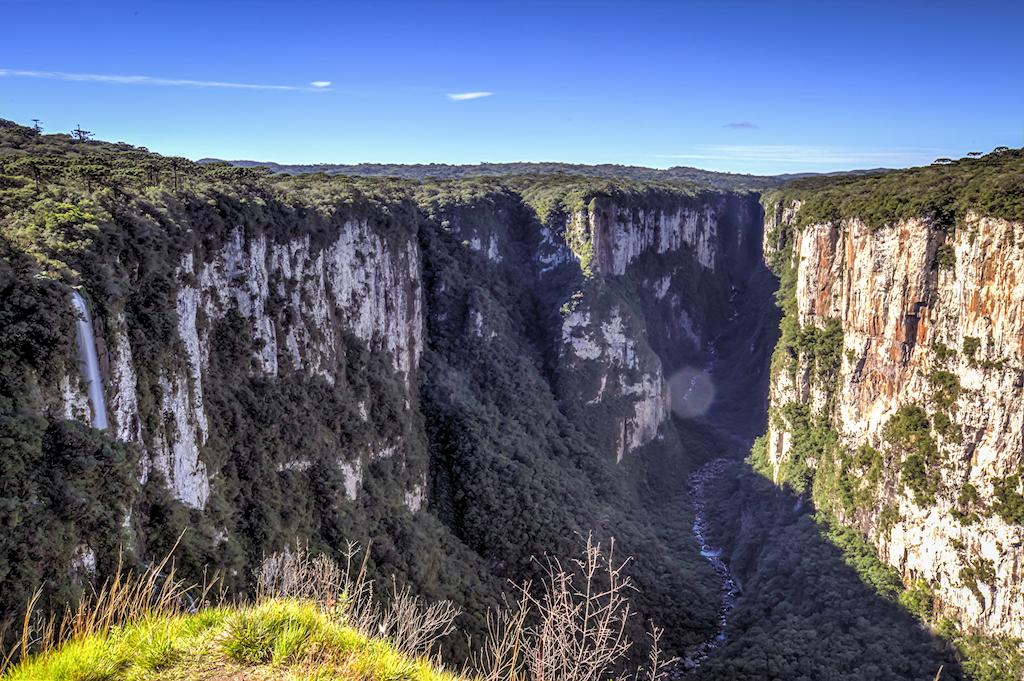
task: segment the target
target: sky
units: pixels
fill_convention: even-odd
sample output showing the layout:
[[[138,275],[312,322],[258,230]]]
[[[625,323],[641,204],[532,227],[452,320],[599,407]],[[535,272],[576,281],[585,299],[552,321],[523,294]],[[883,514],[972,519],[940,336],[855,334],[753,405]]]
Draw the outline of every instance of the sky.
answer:
[[[26,125],[39,118],[46,132],[67,132],[79,124],[101,139],[124,141],[167,154],[294,163],[465,163],[527,161],[614,163],[659,167],[682,165],[734,172],[779,173],[928,164],[932,159],[1024,143],[1024,2],[979,0],[739,1],[478,0],[474,2],[216,2],[133,2],[75,3],[0,0],[4,29],[0,49],[0,116]]]

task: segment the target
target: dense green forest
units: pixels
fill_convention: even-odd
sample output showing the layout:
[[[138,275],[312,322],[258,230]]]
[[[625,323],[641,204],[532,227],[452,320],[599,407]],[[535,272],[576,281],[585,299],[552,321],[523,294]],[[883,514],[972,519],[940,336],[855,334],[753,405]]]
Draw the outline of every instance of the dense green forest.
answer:
[[[275,173],[296,174],[322,173],[338,175],[400,178],[414,180],[432,180],[463,179],[477,177],[502,177],[530,175],[563,175],[647,182],[685,182],[725,190],[748,190],[779,186],[787,180],[797,176],[762,176],[716,172],[687,167],[675,167],[664,169],[607,164],[591,165],[559,163],[484,163],[473,165],[429,164],[319,164],[295,165],[239,160],[226,162],[234,166],[263,168]],[[201,159],[199,163],[224,163],[217,159]]]
[[[952,229],[967,211],[1014,221],[1024,220],[1024,149],[1001,148],[988,154],[904,170],[875,173],[801,178],[765,195],[766,203],[802,201],[796,222],[798,226],[856,217],[872,228],[878,228],[899,220],[923,217],[946,229]]]

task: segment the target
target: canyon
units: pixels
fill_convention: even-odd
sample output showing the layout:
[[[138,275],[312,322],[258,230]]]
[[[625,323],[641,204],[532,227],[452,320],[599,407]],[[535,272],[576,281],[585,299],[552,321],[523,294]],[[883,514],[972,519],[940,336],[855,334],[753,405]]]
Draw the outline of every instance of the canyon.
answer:
[[[747,658],[788,673],[807,660],[772,660],[753,623],[755,585],[768,578],[765,526],[778,521],[777,538],[801,533],[809,555],[827,551],[810,514],[827,515],[896,571],[900,589],[926,594],[928,616],[983,636],[1024,638],[1024,528],[1020,519],[1024,326],[1024,223],[979,201],[960,212],[955,230],[925,214],[874,224],[871,215],[812,215],[816,186],[754,190],[575,176],[510,176],[431,181],[319,176],[269,176],[220,164],[190,165],[187,189],[158,184],[84,191],[71,181],[54,179],[53,197],[22,193],[5,200],[2,265],[5,438],[20,445],[8,459],[13,530],[4,541],[5,612],[13,612],[42,580],[58,585],[44,599],[55,606],[109,571],[120,546],[142,564],[175,547],[185,574],[222,570],[227,586],[244,593],[261,558],[298,542],[334,553],[348,540],[374,543],[371,571],[463,605],[466,631],[480,632],[486,609],[500,600],[508,582],[536,577],[534,555],[569,556],[585,534],[608,538],[633,561],[640,619],[666,627],[666,642],[700,677],[764,678]],[[878,621],[907,632],[907,642],[886,638],[887,657],[905,659],[907,678],[946,665],[948,678],[963,678],[948,645],[888,600],[864,591]],[[8,125],[6,145],[24,156],[40,137]],[[96,147],[125,165],[157,162],[156,155]],[[49,215],[60,215],[62,244],[37,239]],[[43,518],[52,539],[44,553],[26,550]]]

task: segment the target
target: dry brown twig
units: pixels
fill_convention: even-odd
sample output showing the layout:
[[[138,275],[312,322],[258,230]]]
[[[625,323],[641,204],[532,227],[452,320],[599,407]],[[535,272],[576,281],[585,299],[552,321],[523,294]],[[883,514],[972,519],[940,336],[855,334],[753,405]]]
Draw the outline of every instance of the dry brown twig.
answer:
[[[171,616],[205,604],[211,592],[220,580],[216,577],[199,584],[187,584],[177,577],[172,557],[181,539],[181,535],[164,559],[141,572],[126,571],[120,555],[113,576],[102,584],[99,589],[80,598],[76,606],[67,606],[60,617],[54,612],[47,616],[35,611],[42,592],[41,586],[27,604],[22,623],[21,637],[17,644],[0,656],[0,675],[17,660],[47,652],[68,641],[96,635],[105,635],[118,626],[152,616]]]
[[[558,559],[548,558],[538,593],[529,582],[519,586],[520,597],[515,603],[488,615],[487,633],[473,661],[474,671],[483,681],[528,680],[533,681],[596,681],[622,668],[633,645],[628,634],[628,625],[634,613],[626,595],[635,588],[624,571],[629,561],[616,562],[613,540],[606,554],[592,536],[587,537],[582,556],[567,567]],[[650,681],[662,679],[676,660],[663,658],[660,643],[663,630],[655,628],[650,632],[651,640],[647,665],[636,671],[635,678]]]
[[[406,587],[400,588],[394,580],[387,598],[383,600],[377,598],[372,580],[367,577],[369,551],[360,551],[358,544],[348,543],[344,553],[344,567],[325,555],[312,556],[306,547],[301,546],[268,556],[256,571],[257,600],[280,597],[314,601],[333,617],[369,637],[387,638],[398,650],[410,656],[429,655],[439,640],[454,631],[454,621],[461,611],[449,601],[426,604]]]

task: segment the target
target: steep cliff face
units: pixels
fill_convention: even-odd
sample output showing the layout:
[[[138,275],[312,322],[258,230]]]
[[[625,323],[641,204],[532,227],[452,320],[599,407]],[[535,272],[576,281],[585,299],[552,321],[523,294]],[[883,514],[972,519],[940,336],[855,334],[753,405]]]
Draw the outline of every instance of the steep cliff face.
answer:
[[[651,480],[672,487],[661,457],[684,471],[707,452],[681,443],[690,421],[673,416],[671,378],[682,367],[703,367],[713,358],[715,338],[730,321],[730,299],[760,270],[760,209],[754,197],[662,191],[639,197],[625,193],[588,197],[581,208],[538,211],[532,194],[486,184],[472,189],[453,184],[419,199],[427,220],[421,225],[426,319],[423,389],[432,474],[431,509],[502,577],[531,571],[528,555],[569,551],[575,533],[613,534],[620,549],[635,556],[643,608],[672,625],[673,644],[691,644],[713,620],[708,609],[672,606],[682,601],[704,603],[712,575],[688,542],[664,543],[647,531],[660,520],[652,503]],[[617,241],[595,239],[593,230],[573,231],[599,213],[622,216]],[[633,253],[618,273],[589,267],[613,245]],[[702,261],[699,242],[717,242],[716,257]],[[598,232],[605,218],[592,220]]]
[[[108,331],[105,390],[112,408],[112,428],[118,439],[138,444],[144,452],[139,479],[144,485],[153,469],[161,474],[173,497],[190,507],[203,510],[209,500],[212,472],[201,454],[211,429],[204,395],[211,359],[211,329],[229,313],[236,313],[244,322],[242,331],[252,339],[251,371],[272,380],[294,371],[334,384],[344,376],[349,338],[355,338],[386,357],[407,388],[412,388],[422,346],[422,300],[417,243],[410,237],[396,244],[389,244],[362,219],[345,221],[328,244],[314,249],[308,234],[276,242],[264,233],[248,233],[240,226],[231,230],[221,247],[204,255],[197,246],[181,255],[177,270],[175,349],[156,373],[160,398],[156,414],[141,415],[137,398],[138,380],[123,315],[117,312],[104,325]],[[346,471],[345,487],[351,499],[358,495],[359,473],[372,457],[405,457],[402,437],[369,444],[364,451],[339,452],[338,464]],[[66,414],[82,413],[87,402],[76,388],[78,377],[69,377],[64,395]],[[300,450],[291,461],[279,462],[283,468],[309,467]],[[421,483],[409,496],[420,503]],[[414,395],[411,390],[404,400],[407,410]],[[361,418],[370,419],[364,403]]]
[[[709,366],[723,330],[735,317],[734,303],[756,274],[766,271],[760,263],[760,208],[755,196],[659,191],[645,195],[597,196],[575,209],[554,211],[539,221],[530,205],[523,206],[517,196],[507,206],[491,198],[474,204],[476,211],[463,206],[439,216],[441,227],[493,269],[512,268],[529,282],[523,294],[531,296],[533,333],[563,407],[602,451],[612,454],[617,463],[649,443],[661,441],[672,418],[672,381],[680,371],[701,372]],[[467,313],[466,333],[487,338],[515,333],[497,305],[476,293]],[[700,412],[683,415],[705,417],[709,404]]]
[[[579,414],[595,433],[604,433],[604,447],[616,452],[617,461],[646,444],[663,439],[674,413],[684,419],[704,419],[713,409],[716,387],[727,394],[730,385],[711,374],[718,350],[730,346],[726,336],[738,315],[738,306],[758,297],[754,282],[764,268],[760,264],[760,209],[754,196],[708,194],[686,199],[653,200],[645,206],[600,198],[568,216],[561,231],[571,257],[589,278],[566,302],[560,328],[560,386],[564,395],[580,400]],[[764,315],[755,313],[744,319],[745,332],[755,335],[764,322]],[[759,380],[755,373],[748,382],[754,397]],[[759,348],[746,354],[764,357]],[[616,408],[623,411],[621,416],[609,413]]]
[[[814,477],[815,500],[873,541],[882,559],[899,570],[908,584],[926,584],[932,591],[937,610],[979,631],[1024,636],[1024,519],[1021,515],[1020,475],[1024,457],[1024,267],[1024,224],[967,210],[953,231],[929,218],[905,218],[879,227],[854,216],[798,226],[800,201],[781,201],[766,206],[765,252],[782,274],[784,294],[793,296],[786,309],[792,342],[777,353],[771,388],[772,415],[764,453],[776,480]],[[806,446],[815,437],[819,447]]]

